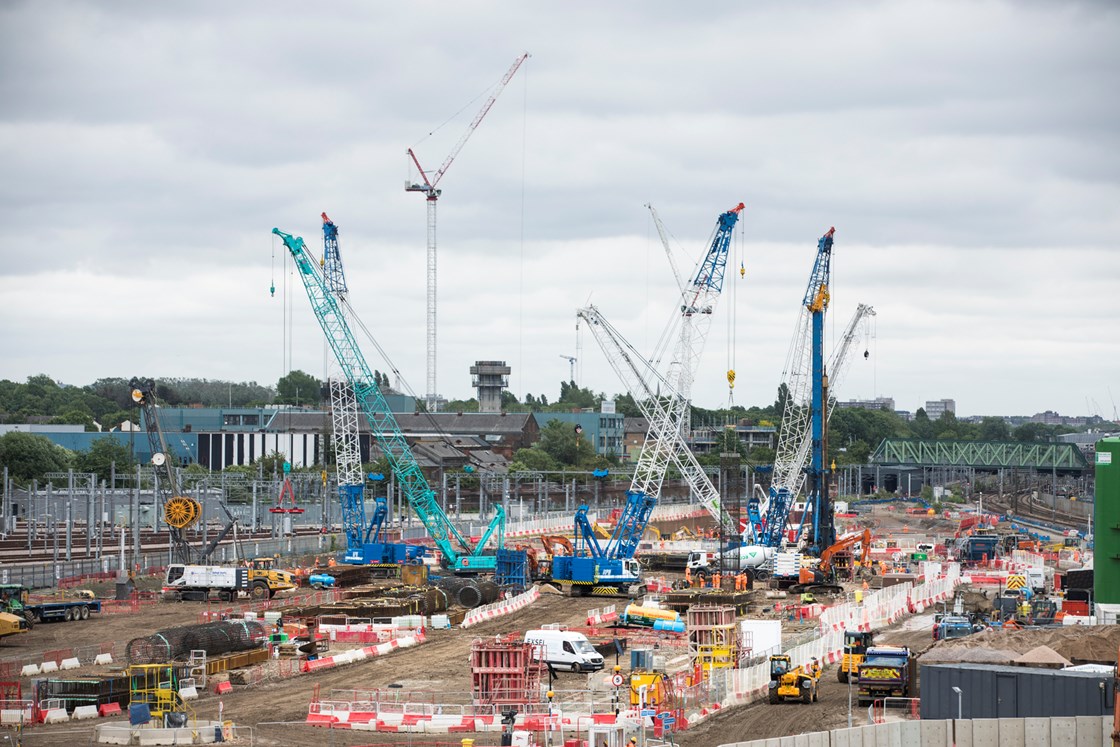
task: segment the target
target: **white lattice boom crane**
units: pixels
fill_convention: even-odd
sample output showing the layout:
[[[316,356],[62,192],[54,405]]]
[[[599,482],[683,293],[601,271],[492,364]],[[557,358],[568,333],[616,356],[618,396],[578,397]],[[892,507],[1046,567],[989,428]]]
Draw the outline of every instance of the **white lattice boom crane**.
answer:
[[[409,147],[407,154],[419,173],[423,183],[406,180],[405,190],[425,195],[427,207],[427,325],[426,330],[427,378],[426,402],[429,411],[434,412],[439,401],[436,390],[437,292],[437,203],[442,191],[437,187],[451,164],[494,104],[497,98],[524,61],[529,57],[527,52],[518,57],[500,81],[496,89],[486,101],[469,126],[435,173],[430,175],[422,168],[414,151]]]
[[[672,384],[660,373],[606,320],[594,305],[577,310],[577,317],[585,321],[623,385],[649,422],[649,430],[633,476],[630,493],[639,492],[658,498],[669,463],[677,466],[691,493],[717,520],[729,521],[721,512],[719,495],[703,468],[681,438],[676,415],[679,410],[672,401],[679,398]]]
[[[363,533],[368,533],[365,517],[364,496],[364,478],[361,460],[359,434],[358,407],[352,383],[347,380],[337,361],[333,361],[328,379],[333,427],[332,444],[334,448],[340,504],[345,514],[343,524],[345,531],[355,536],[348,537],[348,548],[362,545]],[[324,250],[322,265],[324,282],[339,303],[340,311],[344,316],[348,314],[348,289],[338,241],[338,228],[324,211],[321,216],[323,222]]]
[[[654,365],[638,354],[593,306],[576,312],[586,321],[614,369],[649,421],[649,429],[632,482],[631,492],[641,491],[658,498],[668,463],[674,463],[682,473],[692,493],[719,523],[729,520],[721,508],[718,493],[684,441],[688,428],[689,397],[714,310],[721,293],[732,232],[744,205],[740,204],[719,216],[710,247],[700,259],[690,281],[683,282],[669,251],[663,227],[655,211],[650,208],[668,253],[680,294],[674,323],[679,322],[679,335],[674,355],[666,375],[660,374]]]

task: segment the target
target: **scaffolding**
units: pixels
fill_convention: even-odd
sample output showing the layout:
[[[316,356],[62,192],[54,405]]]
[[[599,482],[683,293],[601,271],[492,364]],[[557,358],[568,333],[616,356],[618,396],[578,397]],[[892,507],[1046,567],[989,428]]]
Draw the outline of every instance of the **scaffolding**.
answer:
[[[129,666],[127,670],[129,685],[130,709],[140,706],[147,706],[151,718],[164,721],[167,714],[182,713],[193,718],[193,714],[178,693],[179,681],[176,667],[166,664],[145,664]]]
[[[492,705],[496,706],[521,705],[540,701],[540,691],[543,669],[541,659],[533,655],[535,646],[519,640],[515,633],[504,638],[478,639],[472,643],[470,659],[472,678],[472,700],[477,705]]]
[[[688,608],[687,617],[690,650],[702,681],[710,678],[714,669],[726,669],[738,667],[744,650],[734,607],[728,606],[696,606]]]

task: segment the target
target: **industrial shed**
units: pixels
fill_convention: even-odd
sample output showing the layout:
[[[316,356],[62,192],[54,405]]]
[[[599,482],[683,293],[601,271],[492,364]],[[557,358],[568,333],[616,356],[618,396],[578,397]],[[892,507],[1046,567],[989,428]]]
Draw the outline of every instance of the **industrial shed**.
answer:
[[[920,666],[921,719],[958,719],[958,705],[963,719],[1015,718],[1065,716],[1100,716],[1113,714],[1114,690],[1114,675],[1080,671],[960,663],[956,664],[929,664]],[[959,697],[953,687],[960,688]]]

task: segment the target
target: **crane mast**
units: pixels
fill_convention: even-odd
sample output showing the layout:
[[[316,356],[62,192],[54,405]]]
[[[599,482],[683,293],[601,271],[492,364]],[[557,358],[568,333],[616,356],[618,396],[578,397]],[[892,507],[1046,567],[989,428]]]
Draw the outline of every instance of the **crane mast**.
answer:
[[[435,173],[429,178],[411,147],[407,151],[407,155],[418,171],[423,183],[416,183],[407,179],[404,190],[424,194],[426,201],[427,255],[427,300],[426,355],[427,376],[426,403],[429,413],[438,410],[438,396],[436,390],[437,295],[437,203],[442,191],[437,186],[451,164],[494,104],[500,94],[529,55],[523,52],[515,61],[503,77],[494,92],[483,105],[469,126]]]
[[[505,514],[501,506],[495,506],[495,516],[476,545],[462,535],[442,510],[384,397],[380,390],[335,296],[302,239],[274,228],[272,232],[280,237],[292,256],[308,296],[313,311],[344,375],[353,388],[355,397],[409,504],[442,554],[444,563],[451,569],[461,572],[493,571],[496,564],[495,556],[483,554],[490,539],[496,537],[497,547],[503,546]]]
[[[762,527],[755,528],[762,544],[772,547],[781,546],[785,540],[784,534],[793,501],[808,477],[816,503],[811,547],[818,550],[833,544],[835,537],[831,511],[824,517],[819,507],[828,501],[824,473],[824,433],[826,422],[824,410],[826,380],[823,351],[823,323],[829,300],[830,264],[835,229],[831,228],[818,242],[818,250],[800,310],[798,323],[786,362],[785,404],[770,490],[765,505],[749,507],[750,514],[765,516]],[[809,462],[807,473],[805,469],[807,458]]]
[[[331,375],[328,382],[331,403],[332,425],[332,443],[335,455],[337,478],[337,487],[348,551],[344,557],[345,562],[360,564],[365,562],[365,555],[361,550],[364,534],[368,534],[365,518],[364,481],[360,451],[358,409],[353,386],[343,377]],[[338,228],[325,212],[321,214],[324,239],[324,249],[322,265],[324,283],[338,301],[341,313],[345,313],[348,290],[339,247]]]
[[[196,522],[201,516],[201,505],[193,499],[183,496],[178,472],[165,438],[159,418],[155,380],[135,377],[129,381],[132,400],[143,409],[147,435],[155,474],[155,491],[164,513],[164,521],[168,525],[172,562],[187,564],[192,563],[192,549],[184,534],[184,530]]]

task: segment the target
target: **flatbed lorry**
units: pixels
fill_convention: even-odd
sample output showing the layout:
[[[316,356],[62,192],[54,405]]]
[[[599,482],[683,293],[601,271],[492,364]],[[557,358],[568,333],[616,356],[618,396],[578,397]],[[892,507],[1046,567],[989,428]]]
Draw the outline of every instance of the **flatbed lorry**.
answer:
[[[44,601],[31,601],[29,588],[17,584],[0,584],[0,611],[22,616],[32,625],[41,622],[53,622],[87,620],[91,613],[101,613],[101,601],[96,599],[79,599],[69,600],[63,599]]]

